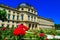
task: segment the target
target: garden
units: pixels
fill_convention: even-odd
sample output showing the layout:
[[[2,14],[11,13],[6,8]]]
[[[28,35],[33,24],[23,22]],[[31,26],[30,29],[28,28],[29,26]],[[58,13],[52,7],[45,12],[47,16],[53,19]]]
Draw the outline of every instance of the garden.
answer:
[[[59,36],[60,34],[60,32],[55,29],[46,29],[34,30],[28,30],[30,29],[26,26],[22,24],[20,24],[15,28],[10,28],[1,26],[0,29],[0,40],[60,40],[60,39],[56,39],[55,37],[56,35]],[[5,21],[7,21],[7,17],[6,19],[7,14],[6,10],[0,10],[0,20]],[[51,39],[47,38],[47,35],[51,35],[55,38]],[[59,27],[59,26],[58,25],[58,27]]]
[[[0,40],[58,40],[60,39],[54,39],[56,38],[50,39],[48,39],[47,36],[48,35],[53,35],[51,36],[60,35],[60,32],[56,32],[58,31],[54,29],[46,29],[34,30],[28,30],[30,29],[26,26],[22,24],[19,24],[16,28],[12,28],[4,27],[0,27]]]

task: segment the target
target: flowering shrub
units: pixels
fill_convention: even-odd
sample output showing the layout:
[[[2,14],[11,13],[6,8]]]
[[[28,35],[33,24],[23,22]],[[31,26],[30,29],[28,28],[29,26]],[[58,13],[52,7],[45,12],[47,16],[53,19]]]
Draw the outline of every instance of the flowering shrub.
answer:
[[[26,34],[26,31],[21,28],[17,28],[14,30],[14,34],[15,36],[24,35]]]
[[[44,40],[46,36],[44,33],[40,33],[39,35],[41,40]]]
[[[39,35],[40,37],[44,37],[46,35],[44,33],[40,33]]]
[[[6,30],[8,28],[4,27],[3,26],[2,30]]]
[[[18,28],[22,28],[23,30],[28,31],[30,29],[28,27],[22,24],[20,24],[19,23]]]
[[[19,24],[18,26],[19,27],[14,30],[14,34],[15,36],[19,36],[21,40],[22,40],[22,38],[26,33],[27,30],[28,32],[28,27],[24,26],[23,24]]]
[[[54,39],[56,38],[52,39],[48,39],[46,35],[47,34],[50,34],[54,36],[57,34],[52,30],[39,30],[40,31],[34,30],[28,30],[30,29],[26,26],[22,24],[19,24],[17,28],[13,29],[15,28],[11,29],[13,28],[9,28],[9,29],[5,27],[1,27],[0,30],[0,40],[22,40],[23,37],[24,40],[60,40],[58,39]],[[45,32],[47,31],[47,33]],[[2,31],[2,29],[3,29],[3,30]],[[26,33],[26,31],[27,31],[27,32]],[[49,31],[50,31],[50,32],[49,33]],[[26,38],[27,38],[28,39],[26,39]]]
[[[46,40],[49,40],[47,37]]]

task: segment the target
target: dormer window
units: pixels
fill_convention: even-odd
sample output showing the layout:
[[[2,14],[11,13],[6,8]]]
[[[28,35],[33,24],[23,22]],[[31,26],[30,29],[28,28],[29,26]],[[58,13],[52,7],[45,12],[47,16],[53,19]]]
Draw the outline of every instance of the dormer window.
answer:
[[[9,11],[10,13],[10,10]]]
[[[27,10],[30,11],[30,9]]]
[[[31,10],[32,12],[34,11],[32,10]]]
[[[15,13],[14,11],[13,13]]]
[[[24,10],[24,8],[21,8],[21,10]]]

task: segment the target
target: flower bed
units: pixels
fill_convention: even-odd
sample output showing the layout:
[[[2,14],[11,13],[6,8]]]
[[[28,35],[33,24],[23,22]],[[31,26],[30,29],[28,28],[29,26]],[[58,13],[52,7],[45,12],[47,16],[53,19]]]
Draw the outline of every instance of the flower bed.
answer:
[[[49,34],[54,36],[58,34],[57,32],[56,34],[56,31],[51,29],[49,30],[29,30],[29,28],[22,24],[19,24],[17,28],[12,29],[12,28],[1,27],[0,30],[0,40],[58,40],[56,39],[48,39],[46,34]]]

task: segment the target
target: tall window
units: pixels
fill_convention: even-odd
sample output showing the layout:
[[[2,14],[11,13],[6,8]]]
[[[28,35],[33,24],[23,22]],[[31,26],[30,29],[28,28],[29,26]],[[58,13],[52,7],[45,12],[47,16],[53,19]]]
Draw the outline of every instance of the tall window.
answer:
[[[19,18],[19,16],[17,16],[17,21]]]
[[[34,28],[34,24],[32,24],[32,30]]]
[[[24,10],[24,8],[21,8],[21,10]]]
[[[34,11],[32,10],[31,10],[32,12]]]
[[[31,26],[31,24],[29,24],[29,29]]]
[[[28,14],[28,20],[30,20],[30,16]]]
[[[5,24],[2,24],[2,28],[4,25]]]
[[[36,17],[34,17],[34,23],[36,21]]]
[[[27,10],[30,11],[30,9]]]
[[[10,13],[10,10],[9,11]]]
[[[25,15],[21,14],[21,20],[23,20],[24,16]]]
[[[14,21],[11,22],[14,23]]]
[[[33,16],[31,16],[31,21],[33,21]]]
[[[15,15],[14,14],[12,19],[14,20]]]
[[[14,11],[13,13],[15,13]]]
[[[8,14],[8,20],[10,20],[10,14]]]
[[[37,25],[37,23],[35,26],[36,29]]]

